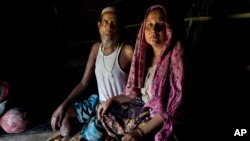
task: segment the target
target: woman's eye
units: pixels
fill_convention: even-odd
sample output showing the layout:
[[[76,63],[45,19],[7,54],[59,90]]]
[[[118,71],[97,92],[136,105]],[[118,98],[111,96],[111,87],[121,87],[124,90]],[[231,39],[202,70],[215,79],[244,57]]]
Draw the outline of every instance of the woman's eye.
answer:
[[[153,24],[152,23],[148,23],[147,25],[146,23],[146,29],[152,29],[153,28]]]
[[[166,27],[165,23],[161,23],[160,25],[161,29],[167,28]]]

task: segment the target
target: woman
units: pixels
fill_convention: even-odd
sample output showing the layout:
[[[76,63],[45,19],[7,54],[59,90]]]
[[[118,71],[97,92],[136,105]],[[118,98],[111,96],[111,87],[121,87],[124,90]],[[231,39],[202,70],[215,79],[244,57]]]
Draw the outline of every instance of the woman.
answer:
[[[110,136],[115,136],[122,135],[122,141],[136,141],[146,137],[153,137],[155,141],[160,141],[173,139],[177,140],[173,127],[175,124],[175,117],[182,100],[183,74],[183,63],[182,58],[183,50],[179,41],[178,41],[172,37],[172,30],[166,18],[166,12],[163,6],[159,5],[156,5],[149,8],[146,13],[143,23],[141,25],[136,42],[135,49],[129,76],[128,82],[123,95],[116,96],[109,99],[104,103],[99,106],[98,113],[99,118]],[[113,103],[123,104],[124,103],[130,103],[129,106],[121,106],[123,110],[119,110]],[[149,118],[144,118],[144,120],[138,120],[138,116],[143,118],[145,111],[149,111]],[[142,105],[140,110],[137,110]],[[117,120],[122,120],[123,122]]]

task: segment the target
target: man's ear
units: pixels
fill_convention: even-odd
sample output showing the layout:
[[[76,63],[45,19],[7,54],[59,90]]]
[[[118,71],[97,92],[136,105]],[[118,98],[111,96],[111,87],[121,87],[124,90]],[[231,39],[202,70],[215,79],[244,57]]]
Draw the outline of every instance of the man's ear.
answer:
[[[97,24],[98,28],[100,28],[100,24],[101,24],[99,20]]]

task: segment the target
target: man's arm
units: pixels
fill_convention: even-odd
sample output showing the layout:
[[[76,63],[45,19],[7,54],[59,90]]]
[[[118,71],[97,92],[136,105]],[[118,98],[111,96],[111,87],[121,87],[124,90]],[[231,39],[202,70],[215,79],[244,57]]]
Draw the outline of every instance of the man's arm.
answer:
[[[98,52],[99,44],[100,43],[97,43],[93,44],[93,45],[89,56],[84,74],[81,81],[80,82],[72,91],[69,95],[57,108],[54,112],[52,116],[51,123],[52,128],[54,131],[57,127],[61,127],[62,121],[64,118],[67,107],[71,105],[80,95],[87,87],[91,77],[94,71],[95,60]]]
[[[87,88],[91,78],[94,72],[96,56],[97,56],[100,43],[98,42],[93,44],[86,66],[86,68],[84,72],[83,76],[80,82],[72,91],[69,95],[61,105],[65,107],[66,107],[75,101],[86,88]]]

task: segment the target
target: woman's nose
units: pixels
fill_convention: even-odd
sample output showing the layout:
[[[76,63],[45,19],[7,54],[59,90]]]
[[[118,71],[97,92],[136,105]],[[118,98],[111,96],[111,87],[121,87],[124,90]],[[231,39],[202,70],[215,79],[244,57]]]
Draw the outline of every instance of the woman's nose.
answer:
[[[162,30],[160,25],[159,24],[155,24],[153,27],[153,31],[156,32],[160,32]]]

